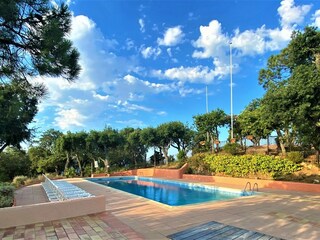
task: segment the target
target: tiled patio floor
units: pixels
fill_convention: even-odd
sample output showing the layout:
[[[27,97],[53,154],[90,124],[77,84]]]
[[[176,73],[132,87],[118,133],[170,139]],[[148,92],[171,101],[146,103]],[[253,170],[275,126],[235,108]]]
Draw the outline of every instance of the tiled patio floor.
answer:
[[[120,221],[111,214],[107,212],[99,214],[91,215],[80,217],[42,223],[35,224],[0,230],[0,239],[7,240],[11,239],[16,240],[20,239],[30,240],[37,239],[41,240],[43,239],[58,240],[70,239],[74,240],[79,239],[90,239],[94,240],[113,239],[123,240],[132,239],[140,240],[144,239],[141,235],[137,233],[125,224]]]
[[[57,221],[49,223],[43,223],[41,227],[45,230],[47,224],[58,224],[57,228],[53,225],[56,235],[51,237],[40,233],[36,229],[38,225],[31,226],[36,238],[30,239],[73,239],[69,235],[65,236],[60,226],[67,223],[79,221],[83,223],[83,227],[82,233],[86,231],[84,227],[90,227],[90,221],[96,222],[102,220],[116,235],[107,235],[101,239],[148,239],[152,240],[163,239],[168,239],[167,236],[208,222],[215,221],[240,228],[259,232],[279,238],[288,239],[305,239],[316,240],[320,239],[320,195],[299,192],[273,191],[255,197],[241,198],[228,201],[207,203],[180,207],[170,207],[146,199],[122,192],[83,180],[79,179],[72,183],[95,195],[106,195],[106,212],[100,215],[88,216],[72,219]],[[23,226],[15,229],[0,230],[0,237],[7,237],[3,239],[19,239],[29,226]],[[19,204],[23,205],[23,198],[27,199],[28,204],[33,201],[40,201],[41,197],[32,197],[32,201],[30,196],[36,193],[41,195],[41,186],[33,186],[34,189],[23,188],[21,191],[29,191],[29,194],[18,193],[17,197],[22,196]],[[90,228],[88,233],[82,239],[99,239],[100,235]],[[117,221],[119,225],[111,225],[109,221]],[[126,235],[120,229],[125,229],[131,233]],[[79,233],[75,239],[81,239],[81,233]],[[108,230],[104,232],[108,234]],[[57,234],[61,232],[61,236]]]

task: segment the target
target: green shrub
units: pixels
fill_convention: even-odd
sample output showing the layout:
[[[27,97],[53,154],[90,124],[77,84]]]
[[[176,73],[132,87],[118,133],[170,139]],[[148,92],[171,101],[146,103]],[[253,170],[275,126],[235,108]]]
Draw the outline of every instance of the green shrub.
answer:
[[[303,152],[295,151],[291,151],[293,152],[288,152],[287,155],[287,159],[295,163],[300,163],[304,160],[304,156]]]
[[[220,174],[235,177],[250,177],[267,176],[275,179],[291,174],[296,171],[300,169],[299,165],[289,160],[276,157],[261,155],[247,155],[239,156],[217,155],[206,155],[202,160],[207,164],[209,171],[210,171],[216,174]]]
[[[205,157],[210,155],[207,153],[197,153],[189,158],[187,161],[189,168],[187,172],[187,173],[198,174],[207,175],[211,175],[211,171],[210,167],[208,163],[204,161]]]
[[[15,187],[10,184],[6,183],[0,183],[0,208],[8,207],[12,206],[14,198],[14,191]]]
[[[84,175],[84,177],[90,177],[92,172],[92,168],[91,165],[87,165],[84,169],[83,173]]]
[[[29,178],[26,176],[18,176],[14,177],[14,178],[12,182],[14,186],[18,188],[19,187],[25,185],[25,181]]]
[[[2,152],[0,155],[0,181],[3,182],[11,182],[15,176],[24,175],[28,175],[30,174],[29,170],[30,170],[31,163],[28,157],[25,153],[24,151],[21,151],[15,148],[7,148],[6,151]]]
[[[237,143],[227,143],[223,148],[223,150],[227,153],[231,154],[232,155],[238,155],[242,153],[243,151],[241,145]]]
[[[73,167],[66,169],[66,170],[64,174],[67,178],[72,178],[76,176],[76,172],[74,168]]]

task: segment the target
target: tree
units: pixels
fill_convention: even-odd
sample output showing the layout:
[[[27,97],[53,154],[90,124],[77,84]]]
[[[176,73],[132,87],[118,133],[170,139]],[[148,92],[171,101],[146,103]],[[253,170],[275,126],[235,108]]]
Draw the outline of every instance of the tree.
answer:
[[[306,27],[304,32],[297,31],[293,33],[291,43],[278,54],[269,58],[267,68],[260,71],[259,76],[259,81],[267,91],[265,97],[266,106],[269,106],[269,114],[272,113],[270,119],[275,123],[279,123],[277,128],[278,135],[284,133],[292,131],[297,132],[300,141],[309,144],[317,150],[318,160],[319,158],[320,144],[319,140],[320,136],[320,125],[319,121],[320,117],[319,105],[320,63],[320,32],[315,27]],[[271,100],[276,103],[271,104]],[[271,107],[274,111],[270,111]],[[281,141],[281,136],[277,136],[279,137]]]
[[[211,142],[212,150],[214,149],[214,142],[216,141],[217,149],[216,147],[217,152],[219,148],[219,142],[218,144],[219,138],[219,132],[218,128],[224,126],[229,123],[228,122],[228,118],[226,114],[223,110],[219,109],[215,110],[205,114],[194,116],[194,121],[197,129],[199,133],[206,134],[207,134],[207,142]]]
[[[150,159],[153,159],[154,165],[155,166],[157,165],[158,159],[162,159],[163,158],[158,158],[159,155],[163,155],[160,152],[160,140],[158,135],[156,129],[151,127],[147,127],[147,128],[142,129],[141,134],[140,133],[142,143],[144,144],[146,149],[153,147],[154,153]],[[158,149],[159,151],[156,150]]]
[[[10,145],[18,147],[20,146],[20,142],[28,140],[32,137],[32,130],[27,127],[32,121],[37,112],[38,97],[40,97],[43,95],[42,86],[31,86],[29,83],[20,81],[14,81],[10,84],[6,83],[0,85],[0,113],[1,111],[0,120],[0,153],[8,146]]]
[[[170,130],[172,135],[172,139],[171,146],[177,149],[179,151],[183,151],[186,155],[187,153],[187,152],[192,145],[193,144],[193,140],[195,133],[194,131],[187,126],[185,125],[181,122],[177,121],[172,121],[174,122],[169,122],[170,126]]]
[[[28,157],[25,152],[20,150],[16,148],[7,148],[4,152],[0,153],[0,159],[2,159],[0,162],[0,181],[6,182],[7,181],[12,181],[14,177],[20,175],[29,176],[30,172],[30,166],[31,164]]]
[[[73,80],[77,78],[80,68],[78,63],[79,55],[78,51],[73,47],[71,41],[66,37],[71,27],[71,15],[67,5],[62,4],[58,7],[51,4],[49,0],[12,0],[10,1],[1,1],[0,6],[0,58],[1,62],[0,69],[0,78],[3,82],[7,79],[23,79],[27,80],[27,76],[40,75],[61,76],[69,80]]]
[[[260,140],[263,138],[267,138],[270,134],[272,131],[265,120],[263,116],[263,112],[260,99],[254,99],[238,117],[237,121],[239,122],[241,131],[242,131],[241,134],[245,136],[251,135],[253,137],[249,140],[251,140],[253,144],[257,146],[260,144]]]
[[[124,136],[125,142],[123,148],[124,146],[124,151],[127,156],[129,163],[133,160],[135,167],[137,168],[139,163],[144,163],[146,159],[146,156],[147,148],[144,144],[141,137],[141,129],[126,128],[119,132]]]
[[[28,124],[32,121],[37,112],[37,105],[40,99],[45,95],[46,91],[42,85],[32,85],[29,81],[30,77],[39,75],[43,76],[47,75],[56,77],[61,76],[70,81],[75,80],[79,74],[80,68],[78,63],[79,57],[78,51],[73,47],[71,41],[66,37],[71,27],[71,14],[68,9],[67,5],[63,4],[59,7],[53,6],[49,0],[35,0],[33,1],[27,0],[0,1],[0,86],[1,90],[0,97],[0,152],[9,145],[18,146],[20,142],[31,139],[32,130],[28,128]]]

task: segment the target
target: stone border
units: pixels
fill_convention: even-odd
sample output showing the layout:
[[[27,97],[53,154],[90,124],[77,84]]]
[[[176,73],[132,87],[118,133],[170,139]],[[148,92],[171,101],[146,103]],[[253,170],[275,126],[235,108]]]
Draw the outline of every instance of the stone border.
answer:
[[[19,206],[4,208],[0,209],[0,228],[6,228],[32,224],[43,222],[75,217],[103,212],[105,211],[106,197],[104,196],[97,196],[91,197],[78,199],[44,203],[31,205]]]
[[[298,191],[307,192],[320,193],[320,184],[303,183],[297,182],[280,181],[272,180],[251,179],[245,178],[222,177],[216,176],[195,175],[191,174],[183,174],[183,179],[188,180],[193,180],[205,182],[211,182],[219,184],[241,185],[245,186],[247,182],[251,182],[251,187],[255,183],[257,183],[259,188],[260,189],[265,188],[279,190]]]

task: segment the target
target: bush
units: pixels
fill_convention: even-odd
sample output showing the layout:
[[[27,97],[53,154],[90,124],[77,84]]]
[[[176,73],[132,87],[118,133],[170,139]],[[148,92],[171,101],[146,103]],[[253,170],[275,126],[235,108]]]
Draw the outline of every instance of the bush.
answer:
[[[29,178],[26,176],[16,176],[15,178],[14,176],[13,182],[12,182],[15,187],[17,188],[23,185],[25,185],[25,181]]]
[[[67,178],[72,178],[76,176],[76,172],[74,168],[73,167],[66,169],[66,170],[64,174]]]
[[[287,155],[287,159],[293,162],[299,164],[297,163],[301,163],[304,159],[304,155],[303,152],[295,151],[291,151],[293,152],[288,152]]]
[[[197,153],[189,158],[187,161],[189,168],[187,172],[188,173],[194,174],[211,175],[210,167],[208,163],[204,161],[205,157],[210,155],[207,153]]]
[[[204,157],[204,161],[208,164],[210,171],[216,174],[221,174],[230,176],[235,177],[249,177],[268,176],[275,179],[293,173],[301,168],[299,165],[287,159],[280,159],[279,157],[275,157],[262,155],[247,155],[239,156],[217,155],[208,155]]]
[[[19,150],[15,148],[9,148],[5,150],[7,151],[1,153],[0,156],[1,159],[0,164],[0,181],[5,182],[11,182],[15,176],[24,175],[29,175],[30,173],[30,169],[31,163],[28,157],[25,153],[25,152]]]
[[[237,143],[227,143],[223,148],[223,150],[227,153],[231,154],[232,155],[238,155],[242,153],[243,151],[241,145]]]
[[[9,207],[13,205],[14,195],[14,191],[15,187],[10,184],[6,183],[0,183],[0,208]]]

